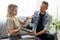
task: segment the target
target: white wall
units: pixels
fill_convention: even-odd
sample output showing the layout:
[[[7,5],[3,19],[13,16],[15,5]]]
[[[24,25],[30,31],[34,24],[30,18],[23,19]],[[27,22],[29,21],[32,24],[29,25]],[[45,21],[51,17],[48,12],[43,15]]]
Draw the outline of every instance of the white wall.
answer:
[[[18,5],[18,14],[16,15],[21,16],[31,16],[32,15],[34,11],[39,10],[39,8],[41,4],[42,1],[45,1],[43,0],[0,0],[0,21],[2,19],[6,19],[7,12],[7,8],[9,4],[14,4]],[[58,17],[59,20],[60,18],[59,14],[60,16],[60,3],[59,5],[60,0],[45,0],[46,1],[49,3],[49,7],[47,11],[49,11],[47,12],[53,16],[53,20],[54,19]],[[57,10],[57,3],[59,7],[58,6],[58,11]],[[57,16],[57,12],[58,14],[58,16]]]
[[[53,18],[54,20],[57,16],[57,5],[56,0],[37,0],[36,8],[38,11],[42,1],[46,1],[50,4],[49,5],[47,12],[53,16]]]
[[[16,15],[21,16],[31,16],[35,10],[36,9],[36,5],[34,4],[36,4],[36,0],[0,0],[0,21],[2,19],[6,19],[7,12],[7,8],[9,4],[14,4],[18,5],[18,14]]]
[[[57,0],[58,8],[58,18],[60,21],[60,0]]]

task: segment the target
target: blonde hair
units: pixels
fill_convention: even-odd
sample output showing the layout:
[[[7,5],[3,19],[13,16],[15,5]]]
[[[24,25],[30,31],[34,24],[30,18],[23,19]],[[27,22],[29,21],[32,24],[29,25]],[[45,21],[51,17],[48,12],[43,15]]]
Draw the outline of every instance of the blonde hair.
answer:
[[[7,17],[9,17],[13,16],[13,11],[15,7],[19,7],[18,6],[14,4],[10,4],[8,7]]]

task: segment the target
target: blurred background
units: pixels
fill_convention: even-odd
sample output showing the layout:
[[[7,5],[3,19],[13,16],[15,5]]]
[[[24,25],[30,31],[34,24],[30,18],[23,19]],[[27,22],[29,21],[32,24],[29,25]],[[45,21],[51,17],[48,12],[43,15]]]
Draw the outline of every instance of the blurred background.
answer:
[[[39,10],[39,8],[41,4],[42,1],[45,1],[43,0],[0,0],[0,19],[5,19],[6,17],[7,12],[7,8],[9,4],[14,4],[18,5],[18,14],[16,15],[20,16],[30,16],[35,12],[33,11]],[[46,1],[49,3],[49,7],[47,11],[49,11],[47,12],[53,16],[53,19],[57,18],[58,15],[58,19],[60,19],[60,15],[59,17],[60,11],[59,12],[60,8],[60,0],[45,0]],[[27,14],[28,14],[29,15],[27,15]]]
[[[6,24],[3,23],[6,22],[6,16],[7,16],[7,8],[9,4],[16,4],[18,6],[18,14],[17,14],[18,17],[26,17],[29,16],[30,18],[34,14],[34,11],[39,11],[39,9],[42,1],[47,1],[49,3],[49,6],[47,12],[53,16],[53,23],[58,25],[53,25],[53,26],[59,27],[57,28],[57,36],[58,36],[58,40],[60,40],[60,33],[59,32],[60,32],[60,0],[0,0],[0,31],[2,31],[0,33],[2,32],[3,33],[2,36],[3,36],[3,34],[5,35],[5,33],[3,33],[4,32],[6,31],[3,29],[4,27],[2,27],[2,25],[6,26]],[[54,27],[52,29],[54,29]],[[54,31],[56,31],[55,29]],[[59,24],[59,25],[58,24]],[[2,29],[1,28],[2,28]],[[56,28],[55,28],[56,29]],[[52,32],[53,32],[53,31]]]

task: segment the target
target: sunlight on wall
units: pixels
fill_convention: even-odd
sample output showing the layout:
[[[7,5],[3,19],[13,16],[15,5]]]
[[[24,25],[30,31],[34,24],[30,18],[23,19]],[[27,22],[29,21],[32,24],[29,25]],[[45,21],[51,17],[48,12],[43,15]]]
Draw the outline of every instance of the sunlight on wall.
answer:
[[[60,0],[57,1],[58,11],[58,18],[60,21]]]
[[[37,5],[36,3],[37,7],[36,8],[38,11],[42,1],[46,1],[50,4],[49,5],[47,12],[53,16],[53,19],[56,19],[57,17],[57,5],[56,0],[37,0]]]
[[[9,4],[14,4],[18,5],[18,14],[16,15],[21,16],[31,16],[35,10],[36,9],[36,5],[34,4],[36,4],[36,0],[0,0],[0,19],[5,19],[7,14],[7,8]]]
[[[17,14],[18,16],[31,16],[34,13],[34,11],[39,10],[39,7],[40,7],[42,1],[44,1],[44,0],[0,0],[0,19],[6,19],[6,15],[7,15],[7,8],[9,4],[15,4],[18,5],[18,14]],[[58,17],[58,19],[60,19],[60,16],[59,15],[60,15],[60,5],[59,2],[60,2],[60,0],[45,0],[46,1],[49,3],[49,7],[47,11],[50,14],[53,16],[53,19],[56,19]],[[57,11],[57,3],[58,3],[58,11]],[[58,13],[58,14],[57,14]],[[57,16],[58,15],[58,16]]]

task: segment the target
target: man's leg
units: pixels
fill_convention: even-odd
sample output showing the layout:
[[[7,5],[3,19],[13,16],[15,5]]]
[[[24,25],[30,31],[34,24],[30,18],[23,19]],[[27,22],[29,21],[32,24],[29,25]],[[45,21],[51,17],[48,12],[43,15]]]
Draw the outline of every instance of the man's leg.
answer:
[[[47,40],[54,40],[55,37],[51,34],[48,34],[47,36]]]

